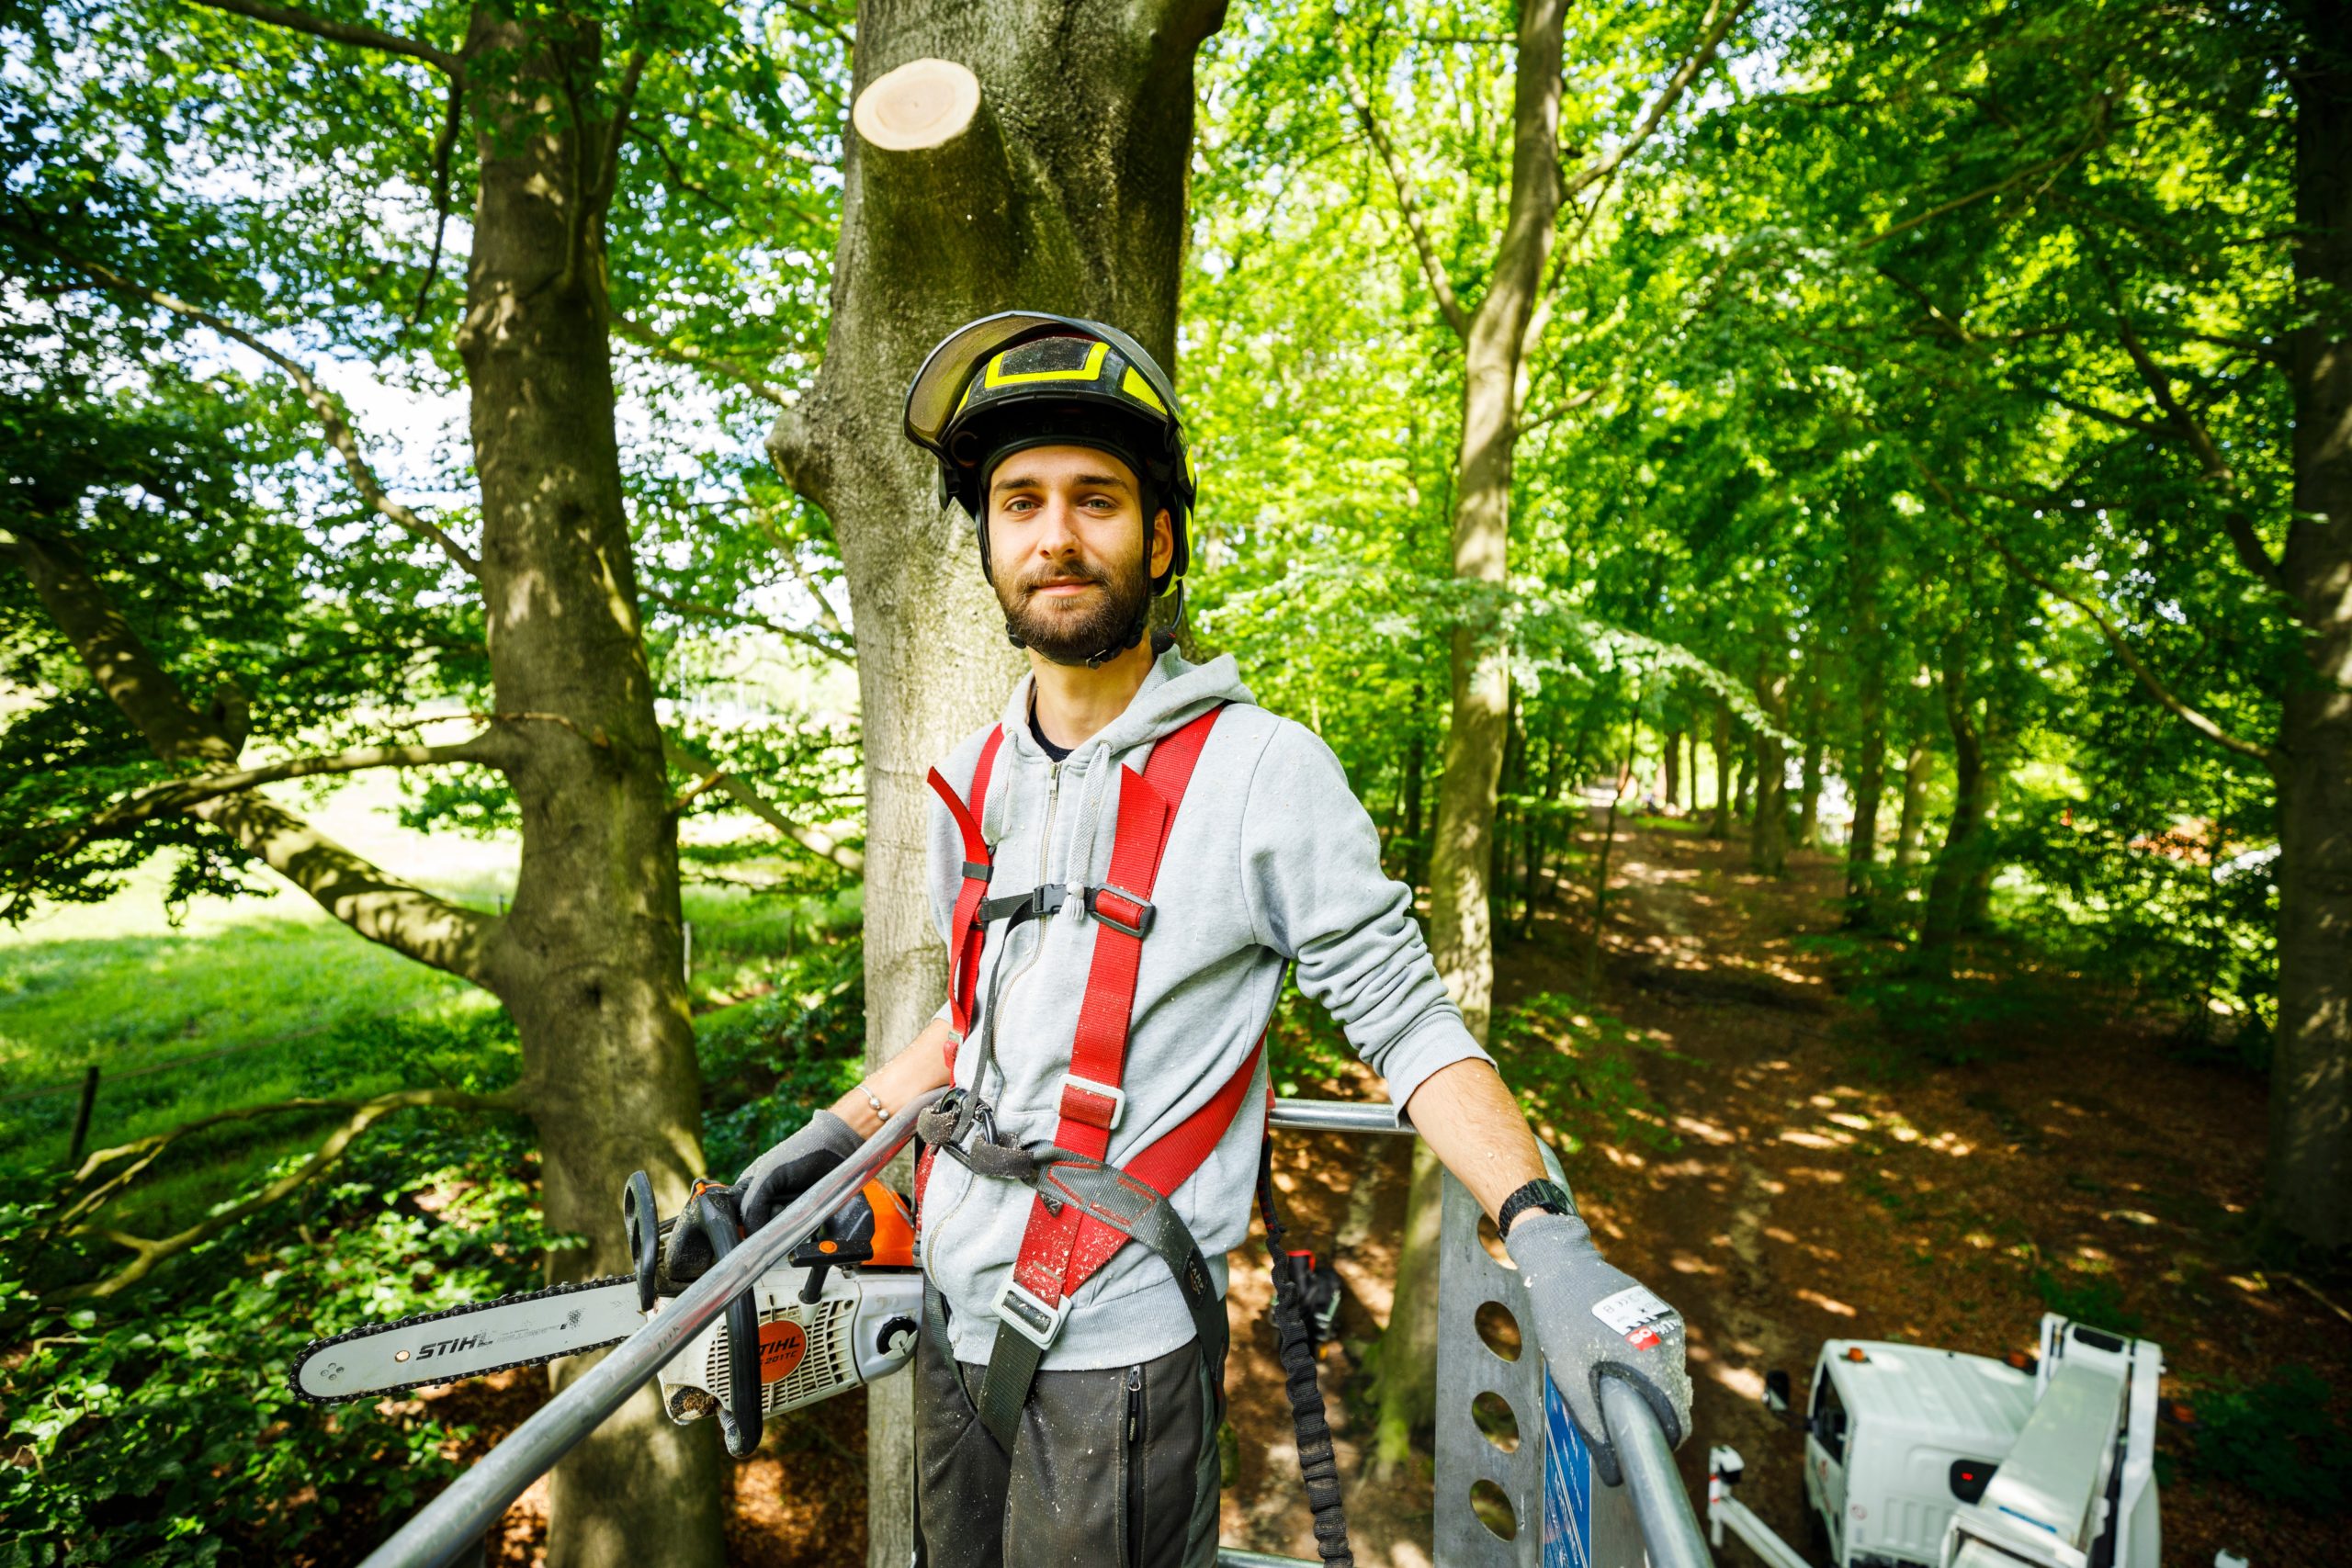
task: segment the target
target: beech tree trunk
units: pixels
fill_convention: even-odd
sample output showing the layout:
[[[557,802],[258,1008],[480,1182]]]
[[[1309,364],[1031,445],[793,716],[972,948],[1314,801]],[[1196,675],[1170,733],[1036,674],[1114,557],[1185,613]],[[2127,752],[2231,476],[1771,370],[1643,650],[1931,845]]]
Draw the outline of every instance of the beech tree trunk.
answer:
[[[599,229],[577,174],[600,147],[560,113],[563,78],[594,80],[599,46],[595,28],[478,12],[469,49],[514,53],[519,78],[481,89],[479,184],[466,316],[456,344],[469,374],[474,456],[482,501],[481,574],[492,671],[499,711],[554,716],[515,727],[525,742],[508,774],[520,807],[523,857],[514,900],[484,954],[484,981],[515,1018],[526,1066],[525,1086],[542,1140],[544,1212],[552,1229],[586,1235],[589,1247],[555,1254],[549,1276],[559,1281],[628,1269],[618,1201],[628,1173],[648,1168],[663,1208],[680,1207],[701,1163],[699,1084],[684,979],[674,824],[650,673],[644,651],[616,444]],[[720,1462],[714,1425],[673,1426],[649,1386],[551,1473],[549,1568],[633,1568],[639,1564],[712,1564],[720,1561]],[[554,1365],[559,1389],[594,1364],[584,1356]]]
[[[1524,0],[1518,12],[1511,206],[1484,299],[1465,320],[1458,304],[1448,313],[1464,341],[1464,389],[1453,531],[1453,575],[1499,592],[1505,581],[1520,367],[1562,195],[1557,141],[1566,0]],[[1451,710],[1438,788],[1430,869],[1430,942],[1433,957],[1475,1039],[1487,1040],[1493,986],[1490,883],[1497,788],[1507,729],[1508,662],[1498,624],[1488,615],[1464,618],[1451,634]],[[1407,1460],[1412,1430],[1430,1420],[1435,1402],[1437,1215],[1441,1194],[1439,1165],[1418,1140],[1394,1311],[1379,1348],[1374,1470],[1391,1474]]]
[[[1924,741],[1914,739],[1905,756],[1901,807],[1894,861],[1897,874],[1907,874],[1916,863],[1924,824],[1925,798],[1930,753]]]
[[[2296,283],[2307,321],[2292,336],[2294,505],[2278,579],[2302,625],[2309,671],[2287,681],[2278,746],[2280,824],[2278,1025],[2274,1054],[2266,1211],[2267,1224],[2317,1248],[2338,1250],[2352,1245],[2352,334],[2347,334],[2343,302],[2352,289],[2352,71],[2346,63],[2339,6],[2312,3],[2301,8],[2309,38],[2293,80],[2298,109]]]
[[[1885,783],[1885,654],[1878,588],[1881,572],[1880,530],[1874,523],[1856,525],[1850,533],[1849,608],[1858,659],[1855,718],[1860,742],[1850,760],[1849,783],[1852,797],[1852,822],[1848,843],[1845,889],[1848,926],[1868,926],[1874,919],[1876,853],[1879,813]]]
[[[1966,652],[1956,637],[1947,649],[1941,679],[1946,713],[1954,750],[1954,801],[1946,834],[1930,878],[1915,957],[1918,972],[1931,978],[1949,979],[1952,972],[1953,950],[1962,926],[1966,892],[1978,869],[1985,836],[1985,747],[1966,688]]]
[[[946,8],[909,0],[868,0],[860,6],[854,93],[856,127],[845,141],[843,217],[835,259],[830,336],[814,389],[777,421],[767,447],[783,476],[833,519],[855,620],[868,814],[865,918],[868,1067],[903,1050],[944,998],[945,960],[924,893],[925,770],[998,713],[1022,667],[1005,641],[1001,609],[979,572],[972,526],[960,510],[938,505],[933,467],[902,434],[903,395],[924,355],[951,330],[982,314],[1021,307],[1115,323],[1172,367],[1197,48],[1223,21],[1223,0],[1124,4],[1008,0]],[[907,1379],[891,1379],[869,1392],[869,1563],[903,1568],[911,1552],[911,1401]],[[978,103],[964,114],[922,87],[968,73]],[[944,62],[906,77],[890,74],[920,60]]]
[[[1785,745],[1777,735],[1759,728],[1756,736],[1754,754],[1755,811],[1750,829],[1750,866],[1760,874],[1776,877],[1784,874],[1788,843]],[[1767,718],[1776,726],[1785,727],[1789,676],[1779,649],[1777,628],[1768,628],[1765,655],[1754,686],[1758,704]]]
[[[1732,721],[1728,704],[1719,697],[1716,702],[1712,742],[1715,773],[1713,814],[1706,836],[1721,840],[1730,838],[1733,810],[1734,766],[1731,756]]]
[[[1797,847],[1810,851],[1816,847],[1824,770],[1824,694],[1818,675],[1809,680],[1802,764]]]
[[[1679,807],[1679,802],[1681,731],[1668,731],[1664,739],[1661,762],[1662,773],[1662,805],[1669,809]]]

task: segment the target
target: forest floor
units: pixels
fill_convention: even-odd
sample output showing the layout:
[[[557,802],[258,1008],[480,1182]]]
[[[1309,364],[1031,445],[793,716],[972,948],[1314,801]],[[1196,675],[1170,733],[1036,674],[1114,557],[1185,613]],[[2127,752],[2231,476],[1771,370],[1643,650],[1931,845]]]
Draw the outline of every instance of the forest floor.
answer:
[[[1785,881],[1752,875],[1742,845],[1710,842],[1680,823],[1644,822],[1620,834],[1600,997],[1593,1002],[1650,1041],[1634,1067],[1668,1137],[1650,1147],[1591,1145],[1568,1163],[1580,1202],[1611,1260],[1662,1291],[1690,1319],[1697,1433],[1679,1455],[1694,1499],[1703,1497],[1706,1448],[1728,1442],[1747,1462],[1743,1497],[1792,1543],[1804,1542],[1800,1431],[1759,1403],[1767,1371],[1785,1370],[1801,1391],[1824,1338],[1890,1338],[1988,1355],[2033,1348],[2041,1313],[2052,1307],[2143,1334],[2165,1346],[2171,1399],[2265,1382],[2294,1363],[2352,1393],[2352,1319],[2308,1281],[2257,1267],[2246,1251],[2266,1121],[2264,1085],[2242,1069],[2190,1060],[2064,976],[2004,973],[2001,983],[2038,988],[2033,1008],[1962,1066],[1918,1066],[1831,984],[1831,953],[1839,870],[1826,855],[1796,854]],[[737,1471],[729,1556],[746,1568],[863,1562],[863,1399],[847,1397],[773,1427],[768,1450]],[[1385,1318],[1410,1152],[1402,1139],[1278,1138],[1280,1180],[1303,1238],[1336,1249],[1349,1290],[1341,1340],[1359,1348]],[[1231,1401],[1239,1462],[1225,1499],[1224,1540],[1258,1551],[1315,1558],[1283,1396],[1261,1316],[1269,1292],[1261,1249],[1233,1255]],[[2199,1477],[2184,1435],[2165,1428],[2165,1561],[2203,1565],[2224,1547],[2265,1567],[2335,1560],[2338,1525]],[[1334,1350],[1324,1362],[1358,1560],[1368,1568],[1430,1568],[1429,1472],[1375,1486],[1363,1478],[1362,1439],[1371,1425],[1350,1356]],[[1569,893],[1498,953],[1498,1009],[1542,992],[1579,992],[1587,908]],[[488,1441],[538,1402],[537,1379],[506,1390],[452,1391]],[[543,1538],[543,1507],[524,1498],[493,1562],[530,1564]],[[1372,1095],[1369,1077],[1324,1089]]]

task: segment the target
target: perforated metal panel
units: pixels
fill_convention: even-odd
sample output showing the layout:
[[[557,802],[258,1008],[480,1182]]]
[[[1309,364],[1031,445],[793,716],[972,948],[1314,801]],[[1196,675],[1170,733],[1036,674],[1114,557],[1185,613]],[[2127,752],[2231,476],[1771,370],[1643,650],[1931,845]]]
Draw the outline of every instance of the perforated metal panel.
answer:
[[[1526,1292],[1516,1269],[1492,1257],[1479,1237],[1480,1209],[1464,1187],[1448,1173],[1443,1181],[1440,1263],[1433,1549],[1442,1568],[1637,1568],[1647,1561],[1630,1498],[1622,1488],[1605,1488],[1589,1474],[1589,1461],[1559,1411],[1547,1411],[1541,1357],[1531,1348]],[[1507,1450],[1480,1429],[1473,1410],[1481,1394],[1492,1394],[1507,1405],[1517,1430],[1516,1448]],[[1517,1330],[1521,1352],[1510,1360],[1491,1349],[1478,1325],[1482,1309],[1499,1309]],[[1510,1539],[1500,1537],[1473,1506],[1474,1492],[1481,1481],[1493,1483],[1508,1505]],[[1548,1533],[1544,1498],[1548,1453],[1555,1494]],[[1545,1149],[1546,1161],[1558,1179],[1557,1160]]]

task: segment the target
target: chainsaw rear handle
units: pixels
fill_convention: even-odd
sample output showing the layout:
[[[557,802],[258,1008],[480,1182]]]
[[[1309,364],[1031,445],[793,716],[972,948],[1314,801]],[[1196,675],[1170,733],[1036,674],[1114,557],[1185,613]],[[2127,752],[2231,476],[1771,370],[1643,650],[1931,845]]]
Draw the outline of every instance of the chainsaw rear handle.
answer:
[[[728,1453],[737,1459],[749,1458],[759,1447],[763,1426],[763,1387],[759,1359],[759,1323],[755,1286],[737,1293],[726,1306],[728,1337],[727,1399],[720,1404],[718,1417]],[[736,1248],[742,1234],[740,1214],[733,1201],[733,1190],[717,1182],[698,1181],[678,1222],[697,1228],[712,1247],[714,1269]]]

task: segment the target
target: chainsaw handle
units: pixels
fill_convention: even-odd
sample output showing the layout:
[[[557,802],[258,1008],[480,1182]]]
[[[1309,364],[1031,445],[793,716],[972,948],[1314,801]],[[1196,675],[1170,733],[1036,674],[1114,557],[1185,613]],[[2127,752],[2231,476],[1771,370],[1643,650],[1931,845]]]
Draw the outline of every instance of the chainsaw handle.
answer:
[[[718,1417],[728,1453],[737,1459],[748,1458],[758,1449],[763,1427],[763,1388],[759,1360],[759,1321],[755,1285],[732,1297],[726,1307],[728,1348],[728,1396],[719,1405]],[[717,1185],[699,1186],[681,1220],[692,1223],[711,1245],[714,1268],[739,1245],[741,1224],[731,1202],[721,1204],[717,1196],[732,1190]]]
[[[644,1170],[634,1171],[625,1185],[622,1208],[627,1239],[631,1257],[640,1314],[651,1312],[657,1301],[661,1256],[661,1231],[655,1200],[650,1178]]]

